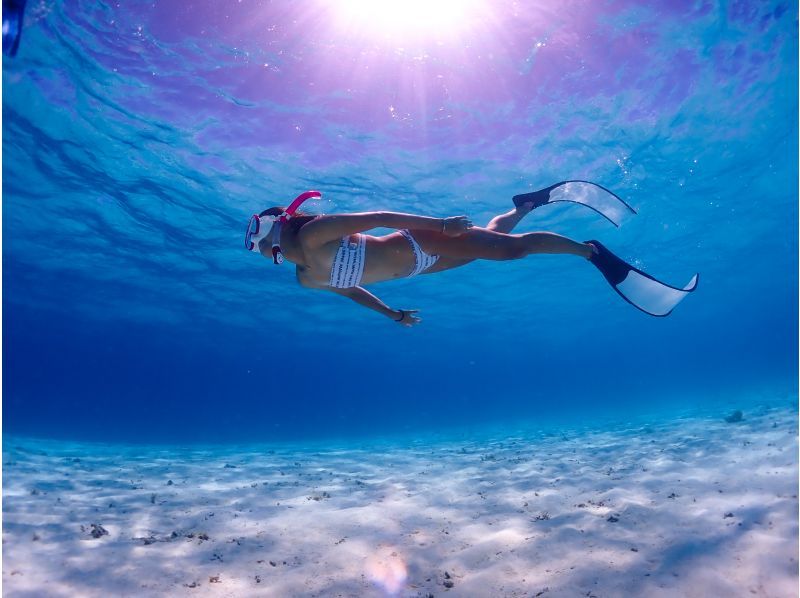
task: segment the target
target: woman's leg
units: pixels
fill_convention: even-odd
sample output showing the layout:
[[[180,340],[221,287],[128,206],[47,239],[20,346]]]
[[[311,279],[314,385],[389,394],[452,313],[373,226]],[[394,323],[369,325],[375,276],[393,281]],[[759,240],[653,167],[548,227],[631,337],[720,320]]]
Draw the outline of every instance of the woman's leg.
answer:
[[[516,226],[532,209],[532,202],[513,209],[506,213],[495,216],[486,226],[487,230],[503,233],[510,233]],[[441,256],[436,264],[422,273],[425,274],[439,272],[462,266],[472,262],[474,258],[466,259]]]
[[[496,216],[490,221],[486,227],[489,230],[504,233],[510,233],[516,226],[531,210],[532,202],[521,207],[513,209],[507,213]]]
[[[495,217],[486,228],[475,227],[459,237],[449,237],[436,232],[416,230],[410,231],[427,253],[441,255],[439,261],[424,273],[433,273],[460,266],[476,259],[501,260],[501,261],[518,259],[534,253],[561,254],[577,255],[588,259],[593,253],[593,246],[578,242],[554,233],[544,232],[536,232],[514,235],[508,234],[529,210],[522,208]]]
[[[465,259],[512,260],[521,258],[534,253],[559,254],[569,254],[589,258],[593,251],[591,246],[554,233],[544,232],[534,232],[514,235],[497,232],[484,228],[474,227],[461,236],[449,237],[436,232],[415,230],[411,231],[425,252],[449,258]]]

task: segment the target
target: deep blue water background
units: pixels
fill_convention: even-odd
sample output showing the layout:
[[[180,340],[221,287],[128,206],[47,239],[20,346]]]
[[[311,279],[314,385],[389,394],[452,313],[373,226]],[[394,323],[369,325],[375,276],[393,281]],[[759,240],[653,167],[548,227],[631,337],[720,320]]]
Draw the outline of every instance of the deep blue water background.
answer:
[[[649,413],[666,417],[692,408],[746,409],[761,402],[797,402],[797,176],[797,9],[787,2],[673,3],[659,10],[636,2],[564,3],[535,14],[502,2],[493,5],[513,27],[497,37],[490,64],[471,61],[457,52],[459,41],[407,50],[415,84],[391,88],[392,70],[406,64],[395,43],[337,36],[317,21],[302,21],[303,35],[288,5],[255,2],[199,4],[75,2],[30,5],[19,55],[3,61],[3,432],[46,437],[147,442],[235,441],[365,436],[526,422],[582,424]],[[480,223],[509,208],[511,195],[567,178],[589,178],[613,189],[640,212],[619,230],[578,207],[538,209],[518,230],[548,229],[580,239],[595,237],[651,274],[680,286],[699,270],[701,287],[667,318],[649,318],[621,301],[591,266],[569,257],[543,256],[511,263],[478,263],[447,273],[376,285],[371,289],[394,308],[420,308],[424,324],[406,330],[337,296],[300,289],[288,264],[279,269],[241,249],[241,238],[248,215],[314,187],[325,193],[324,211],[395,210],[442,216],[467,213]],[[354,75],[365,53],[385,78]],[[452,82],[445,95],[432,88],[441,79]]]

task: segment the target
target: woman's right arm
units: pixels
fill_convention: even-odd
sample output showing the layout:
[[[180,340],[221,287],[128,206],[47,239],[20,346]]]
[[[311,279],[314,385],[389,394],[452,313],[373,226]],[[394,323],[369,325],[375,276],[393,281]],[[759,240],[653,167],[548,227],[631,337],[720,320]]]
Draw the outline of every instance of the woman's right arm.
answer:
[[[433,230],[450,236],[459,236],[473,225],[466,216],[449,217],[444,219],[400,213],[388,212],[374,212],[321,216],[303,226],[299,233],[299,239],[302,245],[306,248],[312,249],[346,236],[378,228]]]

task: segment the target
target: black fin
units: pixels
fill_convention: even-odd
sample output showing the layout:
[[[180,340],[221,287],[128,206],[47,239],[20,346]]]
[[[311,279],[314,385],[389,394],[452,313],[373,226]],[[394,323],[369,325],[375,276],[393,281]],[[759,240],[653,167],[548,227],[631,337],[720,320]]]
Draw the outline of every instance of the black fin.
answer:
[[[523,204],[532,202],[536,208],[548,203],[550,191],[561,183],[556,184],[540,190],[528,193],[515,195],[512,199],[516,207],[521,207]]]
[[[597,240],[587,241],[599,250],[589,258],[619,295],[628,302],[647,314],[659,317],[663,317],[669,315],[676,305],[697,288],[700,274],[695,274],[685,287],[680,288],[665,284],[625,262],[611,252]]]
[[[24,11],[26,0],[3,0],[2,7],[2,49],[3,53],[11,57],[16,55],[18,48],[22,31]]]
[[[515,205],[519,207],[525,203],[532,202],[534,209],[548,203],[567,202],[577,203],[590,208],[610,221],[614,226],[619,226],[625,217],[637,213],[634,209],[618,196],[604,187],[593,182],[581,180],[566,180],[533,192],[516,195],[512,198]]]

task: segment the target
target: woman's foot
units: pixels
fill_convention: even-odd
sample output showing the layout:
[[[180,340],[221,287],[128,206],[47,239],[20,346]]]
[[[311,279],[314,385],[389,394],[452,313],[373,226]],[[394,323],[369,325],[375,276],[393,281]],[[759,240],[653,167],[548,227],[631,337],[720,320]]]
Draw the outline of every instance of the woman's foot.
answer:
[[[514,208],[517,215],[521,218],[528,214],[533,210],[534,206],[533,202],[527,202],[523,204]]]

